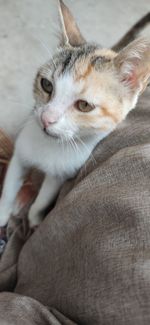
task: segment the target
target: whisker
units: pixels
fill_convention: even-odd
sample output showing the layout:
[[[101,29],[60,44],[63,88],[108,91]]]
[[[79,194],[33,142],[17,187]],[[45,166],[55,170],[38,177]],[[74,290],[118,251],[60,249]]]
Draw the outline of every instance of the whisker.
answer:
[[[68,137],[70,138],[67,138],[67,143],[70,144],[73,149],[73,150],[76,154],[76,148],[72,140],[72,137]]]
[[[91,158],[94,165],[97,163],[92,153],[86,145],[81,138],[76,135],[76,137],[85,148],[89,154],[90,159]]]
[[[74,151],[77,155],[78,151],[78,148],[74,142],[73,138],[70,138],[71,143],[73,148],[74,148]]]
[[[64,155],[65,150],[63,149],[65,149],[64,146],[64,140],[62,135],[60,135],[61,142],[63,153],[63,157]],[[64,158],[61,160],[64,161]],[[64,164],[63,165],[64,167]]]
[[[84,163],[84,165],[82,167],[82,174],[83,173],[84,170],[84,174],[83,176],[86,176],[87,174],[87,159]],[[78,140],[82,142],[81,143],[86,147],[86,150],[87,148],[89,153],[90,151],[90,156],[88,157],[93,156],[89,149],[88,148],[82,140],[77,136]],[[89,178],[87,178],[87,181],[89,182],[89,186],[91,189],[92,185]],[[93,157],[95,162],[96,162],[95,158]],[[81,177],[82,175],[81,173]],[[84,166],[84,169],[83,168]]]
[[[44,42],[42,42],[44,41],[39,38],[40,37],[34,36],[36,40],[37,39],[43,47],[45,49],[52,60],[52,62],[56,70],[56,64],[53,58],[53,56],[50,50],[47,46]]]
[[[62,147],[63,151],[63,156],[64,154],[64,143],[62,135],[60,135]]]
[[[74,142],[74,145],[76,149],[76,151],[80,151],[78,146],[73,136],[71,137],[73,144]]]
[[[84,166],[84,171],[85,175],[83,176],[86,176],[86,162],[85,160],[83,167],[82,165],[82,169],[81,173],[83,173],[83,168]],[[81,149],[80,149],[75,140],[73,136],[74,143],[75,143],[77,148],[80,153],[82,153]]]

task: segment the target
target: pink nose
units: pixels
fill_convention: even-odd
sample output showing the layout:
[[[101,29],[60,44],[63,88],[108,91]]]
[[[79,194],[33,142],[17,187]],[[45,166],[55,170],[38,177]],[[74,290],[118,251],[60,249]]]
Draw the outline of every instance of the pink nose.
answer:
[[[47,127],[51,124],[53,124],[57,122],[57,119],[51,116],[50,116],[48,112],[44,112],[41,117],[41,120],[44,126],[44,128],[49,128]]]

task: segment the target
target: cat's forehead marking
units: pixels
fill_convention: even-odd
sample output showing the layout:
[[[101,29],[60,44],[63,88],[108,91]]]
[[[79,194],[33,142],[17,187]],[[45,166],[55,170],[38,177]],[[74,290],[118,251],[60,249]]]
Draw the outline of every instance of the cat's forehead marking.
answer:
[[[62,65],[62,68],[61,73],[64,73],[70,70],[72,70],[77,62],[78,61],[83,61],[87,59],[95,52],[95,50],[99,48],[97,45],[86,44],[79,47],[73,48],[67,49],[69,48],[64,48],[56,55],[57,61],[58,63]]]
[[[81,62],[79,63],[78,63],[75,69],[74,73],[75,81],[78,81],[86,79],[91,73],[93,68],[91,64],[91,63],[86,62],[83,66],[83,63]]]
[[[94,47],[91,48],[87,50],[89,51],[82,52],[84,51],[78,51],[78,55],[76,55],[72,61],[72,67],[70,63],[69,62],[70,70],[74,70],[75,79],[76,81],[80,81],[81,79],[85,79],[95,70],[99,71],[99,72],[108,67],[112,62],[112,60],[116,55],[113,51],[106,49],[101,49]],[[68,61],[68,60],[69,59],[65,60]]]
[[[86,79],[94,70],[101,70],[99,69],[103,67],[101,66],[111,61],[111,59],[104,56],[101,56],[93,55],[87,58],[86,58],[84,62],[81,60],[82,61],[77,61],[75,68],[76,76],[76,81],[78,81],[82,79]]]

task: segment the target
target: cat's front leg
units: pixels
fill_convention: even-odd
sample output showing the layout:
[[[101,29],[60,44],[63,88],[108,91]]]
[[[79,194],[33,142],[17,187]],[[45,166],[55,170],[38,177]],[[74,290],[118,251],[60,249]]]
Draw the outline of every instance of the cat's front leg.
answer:
[[[63,182],[60,178],[48,175],[46,175],[43,183],[39,193],[35,201],[31,207],[29,211],[28,219],[29,221],[30,227],[32,227],[36,226],[40,224],[43,218],[43,215],[45,210],[53,201],[57,195],[61,186]]]
[[[18,153],[14,153],[7,171],[2,192],[2,195],[0,199],[0,227],[5,226],[7,223],[13,211],[14,202],[16,198],[18,192],[23,182],[26,171],[26,170],[17,154]]]

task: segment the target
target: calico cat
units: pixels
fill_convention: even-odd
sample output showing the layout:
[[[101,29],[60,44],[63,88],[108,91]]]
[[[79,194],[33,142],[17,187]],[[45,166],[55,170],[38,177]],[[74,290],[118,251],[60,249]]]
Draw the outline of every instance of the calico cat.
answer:
[[[60,14],[63,31],[61,41],[61,45],[59,49],[50,61],[39,69],[34,84],[34,88],[35,108],[17,139],[13,156],[8,169],[0,202],[0,226],[4,226],[7,222],[13,211],[13,207],[16,196],[23,182],[25,176],[30,167],[35,167],[41,170],[45,173],[45,179],[38,195],[29,212],[28,218],[31,227],[38,225],[41,221],[43,217],[43,212],[54,199],[57,195],[64,181],[74,176],[89,157],[93,149],[104,137],[108,136],[136,105],[138,98],[145,88],[148,82],[150,75],[150,43],[148,40],[141,38],[134,41],[118,53],[110,49],[102,49],[99,45],[86,42],[79,29],[71,13],[64,3],[60,0]]]

